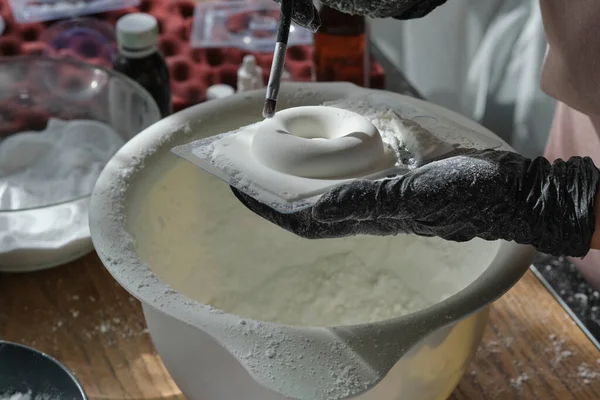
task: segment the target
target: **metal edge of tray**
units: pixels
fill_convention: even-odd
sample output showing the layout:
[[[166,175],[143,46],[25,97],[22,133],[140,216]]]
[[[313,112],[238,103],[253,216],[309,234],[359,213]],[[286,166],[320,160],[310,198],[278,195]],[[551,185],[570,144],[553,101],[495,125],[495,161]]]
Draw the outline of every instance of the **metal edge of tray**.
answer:
[[[600,351],[600,343],[587,327],[562,298],[533,264],[530,269],[537,278],[544,286],[561,306],[596,347]]]

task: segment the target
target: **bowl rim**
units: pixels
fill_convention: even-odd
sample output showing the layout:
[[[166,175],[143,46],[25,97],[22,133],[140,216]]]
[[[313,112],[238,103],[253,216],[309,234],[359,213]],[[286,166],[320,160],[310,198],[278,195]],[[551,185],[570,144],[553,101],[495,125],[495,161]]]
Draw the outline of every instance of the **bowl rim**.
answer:
[[[109,76],[113,76],[118,78],[124,83],[132,87],[136,92],[145,97],[155,113],[160,118],[160,110],[156,102],[147,90],[136,81],[117,71],[111,70],[98,65],[67,57],[40,56],[32,55],[25,55],[21,56],[0,56],[0,68],[4,65],[17,64],[25,62],[40,62],[56,64],[69,64],[92,70],[99,70]],[[49,203],[44,205],[14,209],[0,209],[0,214],[7,215],[11,213],[18,213],[32,211],[43,210],[58,206],[67,205],[85,199],[90,198],[93,191],[93,187],[90,193],[58,202]]]
[[[50,361],[55,365],[61,369],[69,378],[73,383],[81,395],[84,400],[88,400],[88,397],[82,385],[71,370],[67,368],[64,364],[46,353],[26,345],[8,341],[0,339],[0,349],[5,346],[18,348],[40,356]]]
[[[490,264],[480,275],[464,288],[446,299],[417,311],[397,317],[372,323],[334,326],[319,326],[293,325],[261,321],[216,310],[175,290],[157,276],[137,255],[133,244],[126,231],[126,218],[115,218],[113,211],[126,190],[115,193],[113,188],[120,183],[135,181],[136,172],[132,177],[123,177],[123,171],[131,168],[132,164],[141,163],[149,148],[159,150],[171,142],[165,136],[165,132],[174,132],[191,120],[200,120],[202,116],[212,113],[218,114],[218,110],[224,106],[234,110],[237,105],[247,104],[258,99],[264,100],[264,90],[257,90],[199,104],[172,115],[149,127],[122,147],[104,169],[97,182],[91,198],[90,215],[90,228],[93,242],[97,253],[104,266],[125,289],[144,304],[188,324],[198,327],[204,326],[200,321],[210,313],[210,318],[229,318],[232,322],[251,321],[268,326],[298,330],[326,329],[340,331],[385,328],[391,325],[404,327],[409,331],[431,332],[474,314],[506,293],[525,273],[531,265],[535,254],[534,247],[497,240],[496,254]],[[280,88],[283,95],[304,91],[316,93],[327,91],[349,95],[363,90],[366,95],[379,93],[446,111],[461,121],[468,120],[463,116],[434,104],[392,92],[362,88],[350,83],[287,83]],[[477,126],[479,130],[495,135],[475,122],[470,121],[471,126]],[[502,143],[502,149],[512,150],[507,143],[498,138]]]

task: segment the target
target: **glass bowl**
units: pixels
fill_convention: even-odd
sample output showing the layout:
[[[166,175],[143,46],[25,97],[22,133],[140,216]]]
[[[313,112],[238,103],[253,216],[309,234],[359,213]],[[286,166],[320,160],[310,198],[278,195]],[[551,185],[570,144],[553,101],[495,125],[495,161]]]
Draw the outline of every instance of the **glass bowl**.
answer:
[[[76,18],[59,21],[53,24],[41,33],[40,40],[46,44],[45,56],[74,56],[79,59],[93,64],[107,67],[111,67],[117,53],[117,41],[114,27],[108,23],[95,18],[87,17]]]
[[[0,272],[21,272],[48,268],[69,262],[93,250],[88,225],[88,204],[95,180],[110,157],[129,139],[161,118],[157,104],[146,90],[126,76],[100,67],[70,59],[36,57],[0,57]]]

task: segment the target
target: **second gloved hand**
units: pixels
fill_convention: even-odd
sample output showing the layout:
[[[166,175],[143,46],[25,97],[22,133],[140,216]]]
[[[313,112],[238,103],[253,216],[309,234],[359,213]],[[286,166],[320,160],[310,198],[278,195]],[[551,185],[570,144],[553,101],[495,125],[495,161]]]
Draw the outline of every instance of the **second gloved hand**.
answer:
[[[436,236],[453,241],[467,241],[477,237],[489,240],[501,239],[534,246],[540,251],[554,255],[583,256],[589,251],[595,225],[594,208],[600,173],[589,158],[575,157],[566,162],[560,160],[552,164],[542,157],[531,160],[512,152],[487,150],[463,150],[457,154],[422,166],[401,177],[376,181],[361,180],[339,187],[324,195],[313,208],[294,214],[281,214],[234,189],[234,193],[249,209],[285,229],[306,238],[334,238],[360,234],[375,235],[389,235],[408,233],[424,236]]]
[[[387,18],[391,17],[404,20],[424,17],[440,5],[444,4],[448,0],[321,0],[322,4],[346,13],[353,14],[363,15],[375,18]],[[314,32],[320,27],[320,21],[319,14],[312,0],[294,0],[294,8],[293,21],[297,24]],[[273,0],[280,4],[282,0]]]

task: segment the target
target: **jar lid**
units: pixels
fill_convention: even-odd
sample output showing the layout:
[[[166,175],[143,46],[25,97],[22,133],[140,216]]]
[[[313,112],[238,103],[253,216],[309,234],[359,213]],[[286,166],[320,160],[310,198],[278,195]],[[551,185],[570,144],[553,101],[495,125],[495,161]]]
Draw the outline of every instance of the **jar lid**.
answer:
[[[157,45],[159,36],[158,21],[154,16],[144,13],[132,13],[124,16],[119,19],[116,24],[117,34],[117,39],[120,47],[131,51],[144,50],[153,47]]]
[[[210,86],[207,90],[207,100],[212,100],[227,97],[233,95],[235,92],[234,88],[228,85],[224,84],[218,84]]]

